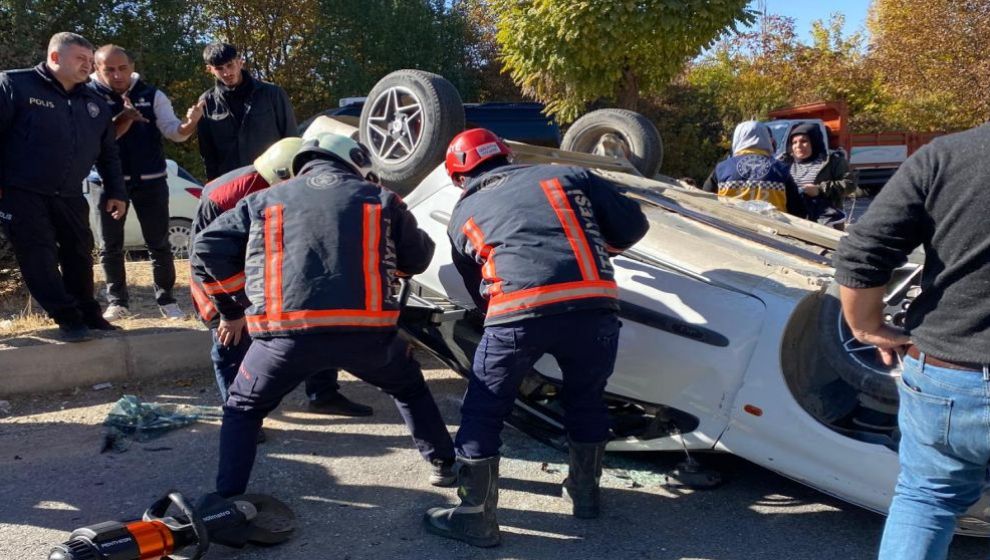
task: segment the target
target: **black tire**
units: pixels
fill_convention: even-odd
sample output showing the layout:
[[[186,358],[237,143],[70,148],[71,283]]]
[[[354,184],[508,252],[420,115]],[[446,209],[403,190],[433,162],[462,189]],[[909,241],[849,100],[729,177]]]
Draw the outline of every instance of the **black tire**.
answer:
[[[168,231],[168,237],[174,258],[179,259],[187,259],[189,255],[189,251],[192,229],[192,221],[182,218],[171,218],[169,222]]]
[[[575,121],[566,131],[561,144],[561,149],[592,154],[604,135],[610,133],[617,135],[624,143],[629,153],[628,158],[633,165],[643,176],[651,178],[657,174],[662,164],[663,156],[663,145],[659,131],[651,121],[639,113],[622,109],[600,109],[589,113]]]
[[[874,348],[865,346],[853,340],[849,328],[842,315],[838,284],[834,283],[821,295],[822,302],[817,319],[818,334],[821,346],[821,352],[826,362],[840,378],[858,391],[884,404],[896,405],[899,401],[896,379],[892,374],[892,368],[883,364]]]
[[[362,109],[359,128],[361,141],[371,149],[375,171],[384,184],[402,195],[412,191],[443,160],[448,143],[465,128],[464,105],[455,87],[441,76],[418,70],[398,70],[382,78],[372,89]]]

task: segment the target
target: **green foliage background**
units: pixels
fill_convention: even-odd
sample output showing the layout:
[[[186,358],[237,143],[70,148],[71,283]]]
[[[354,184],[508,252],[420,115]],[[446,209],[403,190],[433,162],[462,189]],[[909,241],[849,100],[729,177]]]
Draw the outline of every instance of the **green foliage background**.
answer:
[[[990,3],[974,0],[873,0],[868,28],[844,35],[841,14],[816,24],[809,40],[800,39],[792,19],[750,12],[746,0],[626,0],[607,2],[585,0],[179,0],[0,0],[0,69],[32,66],[42,60],[49,36],[68,29],[82,34],[98,45],[113,41],[136,54],[138,71],[170,96],[181,115],[212,82],[199,57],[204,44],[223,39],[240,47],[252,72],[287,89],[300,122],[350,96],[362,96],[384,75],[399,68],[416,68],[439,73],[456,85],[465,101],[536,99],[547,104],[549,112],[565,124],[592,107],[622,106],[639,110],[658,124],[665,142],[664,174],[702,179],[727,150],[733,127],[742,119],[764,118],[770,110],[798,103],[843,100],[850,105],[854,132],[893,130],[934,131],[964,128],[985,121],[990,110],[990,65],[985,54],[990,47]],[[202,167],[194,139],[182,145],[167,143],[168,155],[202,178]]]

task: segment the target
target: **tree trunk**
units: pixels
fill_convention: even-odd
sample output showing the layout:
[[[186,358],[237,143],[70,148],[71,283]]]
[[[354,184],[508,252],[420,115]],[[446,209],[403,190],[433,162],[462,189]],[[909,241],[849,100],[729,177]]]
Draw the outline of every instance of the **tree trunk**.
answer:
[[[635,73],[627,68],[623,70],[623,78],[618,87],[617,98],[618,107],[634,111],[637,110],[639,96],[639,80]]]

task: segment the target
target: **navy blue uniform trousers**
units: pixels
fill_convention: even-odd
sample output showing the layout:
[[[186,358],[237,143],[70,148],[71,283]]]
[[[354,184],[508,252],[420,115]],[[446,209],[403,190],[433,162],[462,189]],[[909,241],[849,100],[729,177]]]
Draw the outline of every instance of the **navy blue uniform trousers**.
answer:
[[[217,492],[226,497],[244,494],[255,459],[257,432],[263,420],[298,384],[312,375],[329,369],[342,368],[391,395],[422,456],[428,460],[439,459],[449,460],[454,458],[453,443],[431,393],[423,377],[419,364],[412,358],[409,346],[396,332],[374,333],[311,334],[284,338],[254,339],[247,352],[238,374],[230,388],[230,395],[225,406],[221,430]]]
[[[571,440],[583,443],[605,442],[609,437],[609,420],[603,396],[607,381],[613,370],[617,351],[620,323],[614,311],[597,309],[532,318],[486,328],[474,357],[473,370],[461,409],[462,421],[455,439],[456,453],[471,460],[496,456],[502,443],[500,436],[504,422],[511,413],[520,383],[536,362],[546,353],[555,358],[562,372],[561,402],[564,408],[566,430]]]
[[[216,328],[210,328],[213,344],[211,351],[211,358],[222,403],[226,403],[229,397],[229,388],[235,379],[242,363],[252,342],[251,338],[245,331],[237,345],[225,346],[219,340]],[[337,397],[339,392],[338,375],[338,369],[328,369],[317,373],[305,380],[305,390],[310,401],[317,404]]]

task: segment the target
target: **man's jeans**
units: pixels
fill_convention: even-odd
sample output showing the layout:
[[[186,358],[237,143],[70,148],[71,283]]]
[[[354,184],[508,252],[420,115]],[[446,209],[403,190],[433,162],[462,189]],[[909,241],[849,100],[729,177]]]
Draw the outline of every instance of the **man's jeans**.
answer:
[[[899,447],[900,474],[884,532],[879,556],[881,560],[938,560],[946,558],[958,517],[981,497],[990,460],[990,374],[985,367],[983,371],[962,371],[925,365],[923,353],[920,361],[905,356],[903,375],[899,384],[900,406],[898,419],[901,436]]]

